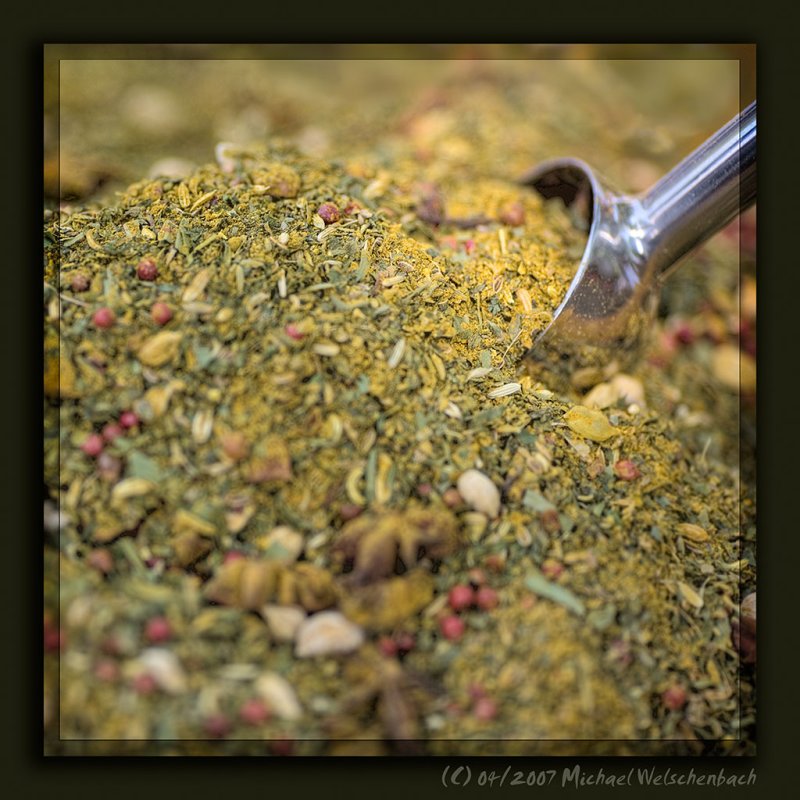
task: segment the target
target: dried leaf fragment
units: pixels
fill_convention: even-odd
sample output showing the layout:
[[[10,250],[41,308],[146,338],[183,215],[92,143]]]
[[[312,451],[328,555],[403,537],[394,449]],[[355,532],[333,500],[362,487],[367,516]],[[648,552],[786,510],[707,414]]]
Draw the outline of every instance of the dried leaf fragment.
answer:
[[[176,560],[180,566],[185,568],[190,566],[209,554],[213,548],[213,543],[209,538],[187,531],[177,536],[173,544]]]
[[[549,581],[541,573],[535,573],[528,576],[525,581],[526,587],[538,595],[546,598],[558,603],[582,617],[585,613],[585,609],[584,605],[571,591],[560,585]]]
[[[210,522],[184,509],[179,509],[174,515],[172,521],[172,532],[177,535],[188,533],[194,534],[206,537],[213,537],[216,532],[216,527]]]

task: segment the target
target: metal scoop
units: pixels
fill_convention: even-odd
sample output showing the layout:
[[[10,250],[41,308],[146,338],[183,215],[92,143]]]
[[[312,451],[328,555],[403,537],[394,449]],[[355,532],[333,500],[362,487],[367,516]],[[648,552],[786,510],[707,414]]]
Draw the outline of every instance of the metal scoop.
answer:
[[[631,197],[610,192],[588,165],[578,159],[566,158],[544,162],[525,175],[520,182],[533,186],[544,198],[559,197],[584,219],[590,234],[578,270],[548,327],[539,335],[526,355],[546,361],[545,350],[557,351],[561,359],[567,359],[585,345],[595,345],[607,352],[611,347],[619,354],[635,351],[653,316],[661,281],[677,262],[756,201],[756,106],[754,102],[643,194]]]

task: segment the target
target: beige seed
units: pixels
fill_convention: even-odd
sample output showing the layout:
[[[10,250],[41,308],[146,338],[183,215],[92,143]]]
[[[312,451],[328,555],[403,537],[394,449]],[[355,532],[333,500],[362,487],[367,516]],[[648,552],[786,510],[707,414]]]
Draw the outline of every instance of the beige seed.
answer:
[[[400,338],[396,343],[388,359],[387,364],[390,369],[396,368],[400,363],[402,361],[405,350],[406,343],[404,338]]]
[[[701,527],[691,523],[682,523],[677,526],[679,531],[683,537],[694,542],[704,542],[709,540],[709,534]]]
[[[602,412],[582,406],[575,406],[566,413],[563,419],[570,428],[576,433],[594,441],[603,441],[612,437],[617,431],[608,421]]]
[[[254,687],[256,692],[268,705],[277,717],[286,720],[296,720],[302,716],[302,708],[297,698],[295,691],[289,682],[279,674],[272,672],[261,675],[255,682]]]
[[[187,186],[183,182],[177,186],[177,195],[180,207],[185,209],[189,207],[191,203],[191,196]]]
[[[203,293],[212,275],[211,269],[205,268],[198,272],[184,291],[182,295],[182,303],[190,303],[199,299]]]
[[[303,535],[289,526],[282,525],[274,528],[264,537],[263,542],[264,555],[271,559],[284,563],[293,563],[299,558],[303,551],[305,542]]]
[[[337,355],[340,351],[339,345],[332,342],[319,342],[313,346],[314,352],[321,356],[332,357]]]
[[[196,412],[192,420],[191,432],[193,440],[199,444],[205,443],[209,440],[212,430],[214,418],[214,414],[213,410],[204,409]]]
[[[299,658],[348,653],[358,649],[364,641],[364,632],[359,626],[347,619],[344,615],[337,611],[322,611],[308,618],[301,624],[297,632],[295,654]]]
[[[635,404],[644,409],[646,404],[643,384],[637,379],[629,375],[620,372],[611,379],[610,384],[615,391],[619,399],[623,400],[626,405]]]
[[[520,383],[510,382],[497,387],[488,393],[488,397],[493,398],[497,398],[507,396],[519,392],[522,388]]]
[[[499,490],[487,475],[476,469],[469,469],[458,478],[457,489],[467,504],[476,510],[481,512],[492,518],[498,517],[501,500]]]
[[[169,694],[179,694],[185,692],[188,686],[187,678],[178,658],[172,651],[162,648],[150,648],[143,651],[137,660],[136,665],[151,675],[160,688]]]
[[[445,415],[451,418],[456,419],[462,419],[463,415],[458,405],[451,401],[447,405],[444,410]]]
[[[306,618],[306,613],[302,608],[293,606],[265,605],[260,612],[267,624],[271,634],[277,641],[286,642],[293,641],[300,626]]]
[[[153,482],[142,478],[128,478],[117,483],[112,491],[111,497],[112,503],[116,503],[148,494],[154,490],[156,486]]]
[[[138,357],[141,363],[151,367],[160,367],[174,360],[179,352],[182,337],[182,333],[175,331],[162,331],[148,339],[140,348],[138,352]]]
[[[678,591],[681,598],[683,600],[693,607],[699,609],[703,607],[704,602],[700,594],[693,588],[687,584],[682,582],[678,582]]]
[[[480,380],[485,377],[492,372],[492,368],[479,367],[470,371],[467,376],[466,381],[475,381]]]

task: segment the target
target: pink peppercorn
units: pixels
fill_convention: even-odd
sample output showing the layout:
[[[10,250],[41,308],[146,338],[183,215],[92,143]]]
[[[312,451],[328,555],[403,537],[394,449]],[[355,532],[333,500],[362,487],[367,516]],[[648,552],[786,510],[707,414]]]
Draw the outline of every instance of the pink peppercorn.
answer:
[[[499,602],[499,596],[495,590],[487,586],[482,586],[477,592],[475,597],[476,605],[481,609],[485,611],[491,610],[498,606]]]
[[[484,559],[484,563],[487,569],[489,569],[492,573],[497,574],[504,572],[505,568],[505,557],[499,554],[490,554]]]
[[[673,334],[677,341],[684,345],[690,345],[695,339],[695,332],[689,324],[685,322],[681,322],[676,327]]]
[[[119,437],[124,435],[125,431],[121,426],[115,423],[107,423],[102,430],[102,435],[104,440],[109,443]]]
[[[50,625],[45,625],[44,634],[44,648],[46,652],[56,652],[63,649],[65,639],[61,630],[57,627]]]
[[[98,548],[91,551],[87,556],[87,563],[99,572],[105,575],[109,573],[113,570],[114,564],[113,556],[109,550],[105,548]]]
[[[629,481],[640,477],[641,473],[637,466],[631,460],[620,460],[615,463],[613,468],[615,473],[620,479]]]
[[[268,720],[271,715],[270,710],[263,700],[255,697],[244,702],[239,710],[239,718],[246,724],[256,726]]]
[[[473,588],[467,585],[457,585],[450,590],[448,596],[448,602],[451,608],[457,612],[467,609],[472,605],[475,599],[475,594]]]
[[[162,326],[168,323],[173,316],[171,308],[165,303],[161,301],[156,301],[151,308],[151,314],[152,318],[157,324]]]
[[[485,688],[481,683],[477,682],[471,682],[468,688],[468,692],[470,697],[473,701],[486,696],[486,692]]]
[[[340,518],[344,521],[348,521],[356,518],[362,513],[363,509],[362,507],[356,504],[346,503],[340,507],[339,514]]]
[[[687,695],[685,690],[682,686],[675,684],[662,693],[662,702],[664,706],[670,710],[680,710],[687,703]]]
[[[235,461],[239,461],[247,457],[250,449],[250,445],[246,435],[244,433],[236,431],[232,431],[224,434],[221,438],[221,443],[222,449],[226,456]]]
[[[557,578],[564,572],[564,565],[553,559],[546,559],[542,564],[541,569],[542,573],[548,578],[553,579]]]
[[[81,446],[81,450],[89,457],[97,457],[103,451],[104,445],[103,437],[100,434],[94,433],[89,435]]]
[[[483,570],[478,567],[476,567],[469,570],[468,575],[470,583],[475,587],[480,587],[486,583],[486,576]]]
[[[172,629],[170,623],[166,618],[160,616],[152,618],[146,623],[145,632],[145,637],[151,644],[162,643],[169,640],[172,636]]]
[[[624,668],[629,666],[633,660],[633,655],[631,651],[630,646],[627,642],[622,639],[615,639],[610,644],[608,650],[608,656],[611,661]]]
[[[421,483],[416,487],[416,491],[419,496],[424,498],[429,497],[433,489],[430,483]]]
[[[144,695],[149,695],[156,691],[157,685],[155,678],[149,673],[145,672],[136,675],[132,681],[132,687],[137,694]]]
[[[461,638],[465,630],[465,624],[462,619],[454,615],[450,615],[442,618],[439,623],[441,632],[444,637],[451,641],[456,641]]]
[[[398,653],[399,649],[397,643],[391,638],[387,636],[382,636],[378,642],[378,646],[381,653],[388,658],[395,657]]]
[[[151,259],[143,259],[137,266],[137,276],[140,280],[147,281],[155,281],[158,274],[158,269],[156,263]]]
[[[443,501],[448,508],[457,508],[463,504],[463,498],[459,491],[454,487],[450,487],[443,492],[442,499]]]
[[[116,662],[110,659],[103,659],[98,661],[94,669],[94,676],[99,680],[107,683],[116,681],[119,676],[119,668]]]
[[[226,564],[246,558],[245,555],[240,551],[234,550],[226,552],[223,558],[223,564]]]
[[[498,710],[495,701],[487,697],[482,697],[477,699],[472,710],[473,716],[477,719],[484,722],[490,721],[496,717]]]
[[[81,273],[77,273],[72,277],[70,285],[73,292],[79,293],[86,291],[90,288],[90,282],[87,276]]]
[[[107,329],[112,327],[116,319],[113,311],[107,307],[102,307],[95,312],[92,318],[94,326],[101,329]]]
[[[414,649],[416,645],[415,637],[409,632],[401,632],[395,636],[395,641],[397,645],[397,648],[400,653],[406,653]]]
[[[296,325],[290,323],[285,326],[284,330],[285,334],[295,341],[299,341],[303,339],[304,335]]]
[[[335,204],[329,203],[323,203],[319,208],[317,212],[327,226],[328,225],[337,222],[341,216],[338,208]]]
[[[505,224],[511,226],[518,226],[523,223],[525,214],[522,204],[518,201],[514,201],[504,206],[500,212],[500,221]]]
[[[122,413],[119,419],[119,423],[123,428],[128,429],[138,426],[140,422],[140,419],[134,411],[129,410]]]
[[[231,723],[227,716],[220,713],[210,715],[204,720],[203,727],[207,735],[212,738],[224,738],[231,731]]]
[[[550,534],[553,535],[560,532],[561,526],[558,512],[554,509],[549,509],[540,513],[540,520],[545,531]]]

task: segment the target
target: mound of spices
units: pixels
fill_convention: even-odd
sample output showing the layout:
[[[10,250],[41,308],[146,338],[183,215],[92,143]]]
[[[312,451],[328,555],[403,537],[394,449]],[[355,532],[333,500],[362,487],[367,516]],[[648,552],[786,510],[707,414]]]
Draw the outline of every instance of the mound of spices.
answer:
[[[292,751],[335,752],[325,741],[371,738],[380,743],[419,741],[425,753],[471,752],[467,739],[516,740],[509,752],[543,752],[542,740],[609,741],[607,752],[627,753],[623,740],[648,739],[654,752],[683,753],[681,740],[737,738],[742,726],[730,619],[738,607],[740,579],[754,580],[749,558],[741,554],[740,494],[717,445],[694,442],[692,432],[711,423],[701,417],[690,427],[669,382],[652,364],[640,373],[650,404],[611,400],[601,408],[583,406],[584,395],[619,371],[614,365],[569,391],[544,384],[518,364],[563,297],[586,239],[562,207],[514,184],[483,178],[424,187],[400,166],[377,176],[368,169],[316,161],[276,142],[266,151],[239,149],[181,179],[141,180],[104,207],[66,208],[46,221],[45,305],[46,483],[60,505],[59,536],[47,538],[46,568],[59,582],[63,632],[60,693],[61,736],[98,738],[109,753],[118,739],[212,739],[228,753],[247,753],[247,737],[293,743]],[[314,658],[298,657],[295,637],[323,613],[354,634],[347,649],[316,646]],[[92,681],[93,664],[118,660],[121,680]],[[81,304],[52,302],[77,273]],[[491,586],[472,590],[470,577],[479,564],[492,565]],[[96,477],[101,453],[120,467]],[[108,553],[114,570],[98,568],[99,551]]]

